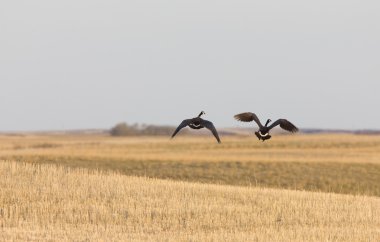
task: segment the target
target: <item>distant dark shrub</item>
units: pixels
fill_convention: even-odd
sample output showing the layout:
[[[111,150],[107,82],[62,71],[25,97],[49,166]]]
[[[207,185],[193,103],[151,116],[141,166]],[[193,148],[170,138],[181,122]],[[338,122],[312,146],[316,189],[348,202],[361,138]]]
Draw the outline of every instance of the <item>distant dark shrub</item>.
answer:
[[[134,135],[135,131],[134,133],[133,127],[132,129],[128,124],[124,123],[120,123],[111,128],[110,133],[113,136],[123,136]]]

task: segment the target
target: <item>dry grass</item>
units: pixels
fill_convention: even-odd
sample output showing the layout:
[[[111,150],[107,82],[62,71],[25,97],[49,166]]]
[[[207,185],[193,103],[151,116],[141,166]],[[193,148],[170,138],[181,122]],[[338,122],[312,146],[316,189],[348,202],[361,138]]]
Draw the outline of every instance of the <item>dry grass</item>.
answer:
[[[36,165],[1,161],[0,169],[0,241],[12,240],[23,241],[57,240],[84,241],[91,240],[113,241],[142,240],[171,241],[377,241],[380,236],[380,199],[375,197],[342,195],[258,188],[222,186],[160,180],[145,178],[129,177],[113,173],[104,173],[83,169],[73,169],[48,165]]]
[[[166,137],[141,137],[115,138],[107,136],[94,136],[90,135],[76,136],[59,135],[55,136],[32,136],[0,136],[0,159],[7,159],[27,162],[63,164],[72,167],[81,167],[111,170],[117,170],[123,174],[199,182],[245,186],[253,186],[269,187],[354,194],[362,194],[380,196],[380,136],[348,135],[306,135],[276,136],[268,142],[259,142],[255,137],[228,137],[223,139],[223,144],[217,145],[213,137],[179,137],[173,140]]]

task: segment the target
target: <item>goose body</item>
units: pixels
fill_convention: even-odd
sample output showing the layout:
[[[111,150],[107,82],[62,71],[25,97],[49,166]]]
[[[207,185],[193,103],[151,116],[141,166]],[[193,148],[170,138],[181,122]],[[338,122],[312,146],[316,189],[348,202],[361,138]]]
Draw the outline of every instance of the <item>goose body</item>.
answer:
[[[187,126],[191,128],[192,129],[199,129],[206,128],[210,130],[218,142],[219,143],[221,143],[219,136],[212,122],[202,119],[201,116],[206,113],[202,111],[198,116],[190,119],[186,119],[182,121],[180,125],[177,127],[173,134],[171,138],[175,138],[173,137],[182,129]]]
[[[279,119],[270,125],[268,127],[268,125],[271,121],[272,120],[268,119],[265,125],[262,125],[256,114],[249,112],[244,112],[246,113],[241,113],[234,116],[236,120],[244,122],[248,122],[255,121],[259,127],[259,130],[255,132],[255,134],[258,138],[258,139],[263,141],[267,140],[271,138],[271,136],[269,133],[270,130],[275,127],[279,125],[283,129],[290,132],[294,133],[298,131],[298,128],[293,124],[287,120],[285,119]]]

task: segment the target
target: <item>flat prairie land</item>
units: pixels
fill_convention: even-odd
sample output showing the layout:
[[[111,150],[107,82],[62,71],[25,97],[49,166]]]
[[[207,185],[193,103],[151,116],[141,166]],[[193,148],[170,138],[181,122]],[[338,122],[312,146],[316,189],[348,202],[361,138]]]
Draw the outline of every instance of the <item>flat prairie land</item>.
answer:
[[[271,140],[264,142],[258,141],[254,136],[244,137],[222,137],[222,144],[217,144],[212,136],[196,137],[179,136],[172,140],[167,137],[118,137],[87,135],[44,135],[0,136],[0,160],[8,160],[42,164],[45,163],[101,170],[112,170],[127,175],[195,182],[254,187],[266,187],[362,195],[380,196],[380,136],[338,134],[327,134],[325,135],[275,135]]]
[[[114,172],[45,164],[34,164],[10,161],[0,161],[0,241],[191,241],[377,241],[380,237],[380,198],[376,197],[348,195],[250,187],[194,183],[127,176]],[[79,146],[76,140],[51,142],[62,146],[51,145],[50,149],[70,149],[70,145]],[[120,140],[119,146],[135,145],[137,143]],[[152,146],[162,143],[153,139]],[[48,144],[38,144],[47,150]],[[83,148],[88,149],[82,139]],[[36,146],[35,142],[28,143]],[[54,162],[59,163],[58,157]],[[24,148],[33,150],[38,148]]]

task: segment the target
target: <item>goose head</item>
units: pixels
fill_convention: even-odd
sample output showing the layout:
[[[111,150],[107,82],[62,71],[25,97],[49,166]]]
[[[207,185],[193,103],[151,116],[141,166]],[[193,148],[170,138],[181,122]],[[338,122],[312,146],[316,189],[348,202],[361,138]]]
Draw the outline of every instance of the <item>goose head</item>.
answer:
[[[266,128],[268,125],[272,120],[270,119],[268,119],[265,125]]]
[[[200,111],[202,112],[197,116],[200,117],[206,113],[204,111]]]

